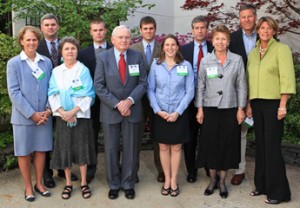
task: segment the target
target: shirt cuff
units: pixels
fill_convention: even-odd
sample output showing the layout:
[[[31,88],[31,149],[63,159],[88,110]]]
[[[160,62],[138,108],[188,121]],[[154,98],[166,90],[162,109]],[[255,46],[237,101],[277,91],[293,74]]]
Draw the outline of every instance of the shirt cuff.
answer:
[[[135,103],[132,97],[130,97],[126,98],[131,100],[132,104],[136,104]]]

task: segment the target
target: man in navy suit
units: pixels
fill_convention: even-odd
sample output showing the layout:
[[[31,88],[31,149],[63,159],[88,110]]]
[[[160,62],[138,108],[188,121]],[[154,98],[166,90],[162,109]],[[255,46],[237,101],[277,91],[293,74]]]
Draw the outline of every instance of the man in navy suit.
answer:
[[[257,40],[257,36],[255,28],[256,26],[256,21],[257,17],[256,12],[256,8],[249,4],[245,4],[240,7],[239,11],[240,29],[232,33],[231,34],[231,39],[229,47],[230,51],[239,55],[242,56],[244,64],[246,70],[247,62],[247,58],[248,54],[255,46]],[[236,185],[240,185],[245,177],[245,169],[246,163],[245,159],[247,139],[246,137],[248,129],[245,125],[242,125],[241,136],[241,161],[239,164],[239,169],[236,170],[234,175],[231,181],[231,184]]]
[[[208,32],[209,23],[206,17],[201,15],[195,17],[192,21],[191,25],[192,27],[192,32],[194,39],[192,42],[182,46],[181,51],[185,59],[190,62],[193,68],[195,77],[195,88],[197,85],[197,78],[199,67],[200,62],[199,57],[199,51],[201,46],[202,52],[202,57],[206,56],[208,53],[212,52],[213,48],[212,44],[206,40],[206,36]],[[188,174],[186,180],[191,183],[194,183],[197,179],[197,169],[195,166],[196,154],[198,139],[199,128],[200,126],[196,119],[197,109],[194,105],[194,101],[192,101],[188,108],[190,118],[189,122],[190,128],[190,139],[189,143],[184,144],[184,149],[185,161]]]
[[[59,65],[60,65],[60,61],[61,57],[59,53],[58,52],[58,41],[59,41],[58,37],[59,23],[58,19],[54,14],[50,13],[44,15],[41,19],[40,24],[41,30],[43,33],[44,37],[45,38],[40,41],[37,51],[38,53],[47,57],[51,60],[53,68]],[[51,188],[55,187],[55,182],[53,179],[53,171],[50,167],[50,156],[51,152],[47,152],[46,154],[45,165],[43,176],[43,180],[44,184],[46,187]],[[53,56],[51,56],[52,50],[52,45],[53,43],[57,54],[56,58],[53,59]],[[58,170],[58,176],[61,177],[65,177],[65,173],[64,170]],[[78,180],[77,176],[72,173],[71,177],[72,181],[76,181]]]
[[[112,33],[112,42],[114,47],[100,54],[96,67],[95,73],[94,84],[95,91],[100,99],[100,119],[104,134],[105,156],[106,172],[107,180],[110,190],[107,196],[111,199],[116,199],[120,189],[124,190],[126,199],[134,199],[135,195],[134,187],[136,182],[137,154],[138,154],[138,141],[141,130],[141,124],[143,120],[143,113],[142,98],[147,89],[147,76],[144,61],[141,53],[129,48],[131,40],[130,30],[126,26],[122,25],[116,27]],[[121,169],[120,166],[120,141],[122,138],[122,152]]]
[[[102,52],[112,47],[111,45],[106,42],[106,34],[107,32],[105,24],[101,19],[95,19],[90,22],[90,34],[93,40],[93,44],[85,49],[80,50],[78,56],[78,60],[84,64],[90,71],[92,79],[94,79],[94,75],[96,66],[97,58]],[[93,122],[94,138],[96,153],[98,153],[98,137],[100,129],[99,115],[100,111],[100,101],[97,96],[93,105],[91,108],[91,113]],[[97,169],[97,165],[88,165],[87,170],[87,178],[86,176],[87,183],[90,183],[94,177]]]

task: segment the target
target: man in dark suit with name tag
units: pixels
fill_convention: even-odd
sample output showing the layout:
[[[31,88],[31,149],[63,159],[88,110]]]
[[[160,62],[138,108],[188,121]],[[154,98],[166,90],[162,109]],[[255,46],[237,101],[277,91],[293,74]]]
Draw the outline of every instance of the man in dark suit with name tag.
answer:
[[[103,52],[108,49],[112,47],[111,45],[106,42],[106,34],[107,32],[105,24],[101,19],[95,19],[90,22],[90,34],[93,40],[93,44],[85,49],[80,50],[78,56],[78,60],[84,64],[90,71],[92,79],[94,79],[94,75],[96,66],[97,57]],[[93,105],[91,108],[91,117],[93,121],[94,139],[95,144],[96,154],[98,153],[98,137],[100,129],[99,115],[100,111],[100,101],[97,96]],[[95,176],[96,171],[97,169],[97,165],[88,165],[87,168],[87,178],[86,176],[87,184],[91,182]]]
[[[40,26],[44,36],[44,39],[41,40],[37,49],[38,53],[47,57],[51,60],[53,68],[59,65],[60,65],[61,56],[58,51],[58,41],[59,41],[58,37],[59,23],[58,19],[54,14],[50,13],[44,15],[41,19]],[[53,179],[53,171],[54,170],[50,169],[51,152],[47,152],[46,154],[45,165],[43,176],[43,180],[44,184],[47,188],[54,188],[56,184],[54,180]],[[58,176],[61,177],[65,177],[65,173],[64,170],[58,170]],[[72,181],[76,181],[78,180],[77,176],[72,173],[71,177]],[[55,122],[55,119],[52,120]]]
[[[96,67],[95,73],[94,84],[95,90],[100,99],[100,121],[104,131],[105,159],[107,180],[110,190],[107,196],[111,199],[117,199],[120,189],[125,190],[125,197],[128,199],[135,199],[135,193],[134,187],[136,182],[136,174],[138,147],[138,141],[140,137],[141,123],[143,119],[142,98],[147,89],[147,76],[142,54],[129,48],[131,39],[130,31],[126,26],[122,25],[114,28],[111,39],[114,47],[100,54]],[[122,152],[121,169],[120,166],[120,140],[122,137]]]
[[[206,40],[206,37],[208,32],[209,22],[205,16],[196,16],[192,21],[191,25],[192,27],[192,32],[194,39],[192,42],[182,46],[181,51],[185,59],[190,62],[193,68],[194,74],[195,87],[197,86],[198,70],[202,70],[199,67],[201,59],[213,50],[213,46],[210,42]],[[188,108],[189,115],[190,135],[190,141],[184,145],[184,149],[185,161],[188,174],[186,180],[191,183],[194,183],[197,179],[197,168],[195,168],[196,153],[198,140],[198,135],[200,126],[196,119],[196,115],[198,110],[194,105],[194,101],[192,101]],[[208,170],[206,170],[208,176]]]

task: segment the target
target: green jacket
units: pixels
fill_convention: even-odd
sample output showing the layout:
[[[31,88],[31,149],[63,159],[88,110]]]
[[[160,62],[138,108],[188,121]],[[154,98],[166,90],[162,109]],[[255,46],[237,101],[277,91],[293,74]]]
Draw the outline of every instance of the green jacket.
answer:
[[[294,68],[291,50],[287,45],[278,42],[273,38],[268,41],[268,47],[265,54],[261,60],[260,57],[260,40],[258,40],[255,48],[249,53],[247,67],[248,82],[249,96],[249,100],[256,99],[280,99],[282,94],[296,94],[296,88]]]

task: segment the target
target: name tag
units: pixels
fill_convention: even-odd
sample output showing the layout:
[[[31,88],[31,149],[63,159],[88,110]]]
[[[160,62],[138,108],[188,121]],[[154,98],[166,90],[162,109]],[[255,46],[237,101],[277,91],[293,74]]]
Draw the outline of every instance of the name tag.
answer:
[[[39,68],[35,69],[37,70],[32,71],[33,76],[38,80],[42,80],[45,76],[45,73]]]
[[[72,88],[75,92],[76,91],[80,90],[84,88],[80,79],[78,78],[73,80],[72,81]]]
[[[135,64],[137,65],[129,65],[128,67],[129,71],[129,75],[132,76],[139,76],[140,74],[139,69],[139,65]]]
[[[208,79],[213,78],[217,78],[218,76],[218,68],[216,67],[209,67],[211,68],[207,68],[207,78],[210,78]]]
[[[182,76],[187,76],[188,74],[188,70],[187,66],[178,66],[176,67],[177,73],[177,75]]]

